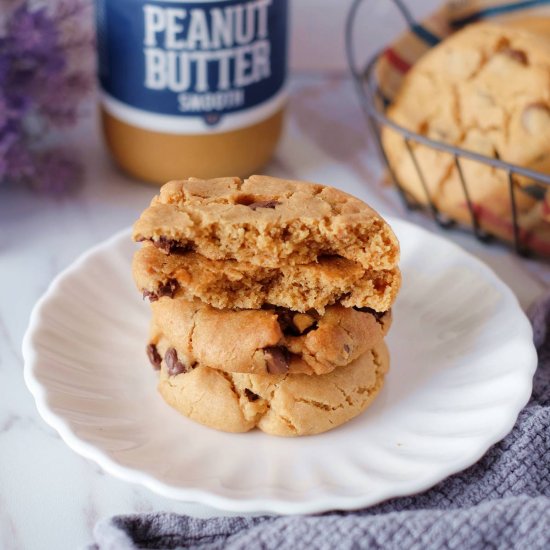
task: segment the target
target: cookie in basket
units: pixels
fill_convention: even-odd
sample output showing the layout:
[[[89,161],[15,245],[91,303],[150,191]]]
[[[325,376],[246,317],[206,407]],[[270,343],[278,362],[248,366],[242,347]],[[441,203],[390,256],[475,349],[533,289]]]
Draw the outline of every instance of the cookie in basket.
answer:
[[[516,26],[493,23],[477,23],[457,32],[429,51],[416,63],[406,76],[399,92],[388,111],[389,118],[401,126],[434,140],[443,142],[524,167],[550,174],[550,40]],[[513,229],[508,177],[506,173],[474,161],[461,159],[461,166],[475,212],[482,227],[489,232],[506,239],[513,239]],[[453,156],[410,141],[434,204],[453,219],[466,224],[471,223],[471,215]],[[523,238],[536,248],[550,247],[547,240],[548,230],[542,220],[541,200],[545,189],[526,180],[515,177],[516,200]],[[387,127],[383,132],[383,144],[390,164],[401,186],[420,203],[427,204],[426,194],[403,138]]]

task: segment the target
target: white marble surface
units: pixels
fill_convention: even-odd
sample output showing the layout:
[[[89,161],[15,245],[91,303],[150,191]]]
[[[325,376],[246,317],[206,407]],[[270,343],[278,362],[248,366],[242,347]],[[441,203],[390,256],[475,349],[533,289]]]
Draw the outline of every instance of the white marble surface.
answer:
[[[89,247],[132,223],[155,192],[155,187],[129,180],[114,169],[104,151],[92,109],[71,138],[86,160],[87,178],[84,187],[74,195],[59,199],[34,195],[26,190],[0,188],[0,532],[0,549],[77,548],[90,541],[93,525],[99,518],[113,514],[167,510],[202,516],[221,512],[190,504],[174,502],[113,478],[70,450],[38,416],[32,399],[24,384],[21,343],[32,307],[54,277]],[[367,200],[383,212],[404,216],[432,228],[421,216],[404,213],[392,190],[384,189],[379,184],[380,169],[371,143],[366,137],[366,127],[349,82],[345,78],[295,77],[286,133],[275,159],[266,169],[267,173],[305,179],[332,184]],[[468,236],[448,233],[451,238],[487,262],[514,290],[523,306],[527,306],[550,282],[550,270],[547,265],[519,259],[501,246],[484,247]]]

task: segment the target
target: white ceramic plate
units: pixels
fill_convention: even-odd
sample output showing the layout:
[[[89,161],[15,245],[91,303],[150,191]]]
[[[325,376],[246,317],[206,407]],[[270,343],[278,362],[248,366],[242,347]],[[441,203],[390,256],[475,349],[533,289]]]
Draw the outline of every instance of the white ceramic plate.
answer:
[[[26,381],[41,414],[73,450],[97,462],[105,471],[171,498],[199,502],[223,509],[244,512],[309,513],[335,509],[352,509],[423,490],[476,462],[489,447],[508,433],[530,394],[536,359],[530,326],[511,291],[487,267],[451,243],[403,221],[391,220],[402,246],[403,287],[394,309],[394,323],[388,341],[393,361],[385,386],[373,405],[362,416],[337,429],[321,435],[292,439],[272,437],[257,431],[237,435],[217,432],[194,423],[168,407],[156,392],[156,376],[145,356],[149,310],[134,287],[129,268],[134,247],[128,230],[90,250],[54,281],[34,309],[23,345]]]

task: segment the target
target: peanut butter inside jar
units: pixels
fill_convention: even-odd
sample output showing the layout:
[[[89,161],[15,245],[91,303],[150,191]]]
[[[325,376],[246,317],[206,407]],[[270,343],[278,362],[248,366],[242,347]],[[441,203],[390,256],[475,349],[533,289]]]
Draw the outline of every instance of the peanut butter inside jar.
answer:
[[[136,178],[161,185],[170,180],[192,176],[207,179],[226,174],[244,177],[259,171],[271,158],[281,135],[284,111],[284,107],[261,122],[251,126],[233,131],[212,134],[190,135],[167,134],[142,129],[119,120],[102,108],[101,115],[105,139],[109,150],[116,163],[126,172]]]

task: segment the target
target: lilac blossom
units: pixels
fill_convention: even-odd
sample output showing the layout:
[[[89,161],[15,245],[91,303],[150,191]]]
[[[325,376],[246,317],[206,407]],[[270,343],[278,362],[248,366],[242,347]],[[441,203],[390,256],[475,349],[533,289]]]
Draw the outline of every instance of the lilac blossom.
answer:
[[[92,86],[91,73],[78,62],[91,53],[92,33],[83,26],[89,21],[89,3],[80,1],[36,2],[29,0],[4,0],[0,13],[0,185],[8,183],[27,184],[38,190],[59,193],[76,183],[82,174],[82,170],[73,152],[51,144],[54,132],[72,125],[78,119],[80,103]]]

